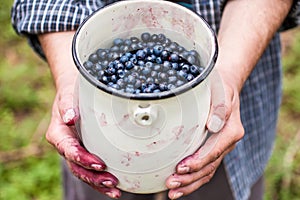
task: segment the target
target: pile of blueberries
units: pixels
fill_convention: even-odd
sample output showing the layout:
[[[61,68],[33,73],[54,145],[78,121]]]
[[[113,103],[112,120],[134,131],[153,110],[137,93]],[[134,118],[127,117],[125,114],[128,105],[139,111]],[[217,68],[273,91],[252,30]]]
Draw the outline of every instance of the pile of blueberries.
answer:
[[[98,80],[107,86],[126,93],[136,94],[145,93],[154,93],[166,91],[176,88],[192,80],[202,72],[204,68],[200,66],[200,55],[194,50],[187,50],[176,42],[172,41],[163,34],[152,34],[145,32],[141,34],[140,38],[134,37],[127,39],[118,38],[114,39],[111,48],[107,49],[103,49],[101,48],[89,55],[88,60],[83,65],[88,72]]]

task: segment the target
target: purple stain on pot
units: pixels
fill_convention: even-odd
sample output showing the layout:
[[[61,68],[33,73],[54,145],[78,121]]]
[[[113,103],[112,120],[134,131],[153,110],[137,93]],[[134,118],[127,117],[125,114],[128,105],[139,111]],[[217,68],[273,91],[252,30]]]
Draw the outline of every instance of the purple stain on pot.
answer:
[[[182,135],[184,127],[182,124],[181,126],[177,126],[172,129],[172,133],[173,133],[177,141],[181,135]]]
[[[131,155],[128,153],[122,156],[124,158],[121,160],[121,164],[127,167],[130,166],[130,163],[132,159]]]
[[[108,122],[107,124],[106,115],[103,113],[99,114],[98,113],[97,118],[99,123],[101,127],[107,126]]]
[[[192,141],[193,137],[192,137],[195,133],[199,127],[198,123],[197,125],[196,125],[187,131],[185,136],[186,138],[184,141],[185,144],[190,144]]]
[[[126,123],[127,125],[128,120],[130,115],[128,114],[124,114],[122,118],[117,124],[117,126],[123,127],[121,126],[124,126]]]

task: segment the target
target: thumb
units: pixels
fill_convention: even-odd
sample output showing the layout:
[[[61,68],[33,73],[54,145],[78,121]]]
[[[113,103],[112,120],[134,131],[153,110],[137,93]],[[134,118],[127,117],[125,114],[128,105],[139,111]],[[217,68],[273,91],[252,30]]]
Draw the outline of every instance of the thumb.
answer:
[[[229,118],[230,108],[231,107],[226,104],[226,98],[225,91],[223,85],[222,80],[217,71],[218,70],[213,70],[210,76],[211,101],[211,104],[209,116],[207,122],[207,128],[210,132],[215,133],[219,132],[224,126],[227,119]]]
[[[66,84],[65,84],[63,88],[62,87],[58,93],[58,109],[61,117],[63,121],[66,125],[74,125],[76,121],[79,117],[78,102],[77,96],[78,90],[77,84],[77,79],[73,79],[74,83]]]

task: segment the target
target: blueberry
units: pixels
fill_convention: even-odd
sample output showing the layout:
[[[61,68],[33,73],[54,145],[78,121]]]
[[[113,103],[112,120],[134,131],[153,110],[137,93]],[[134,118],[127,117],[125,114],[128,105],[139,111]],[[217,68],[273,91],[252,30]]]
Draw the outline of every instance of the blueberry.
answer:
[[[178,63],[171,63],[172,67],[172,69],[176,70],[176,72],[179,68],[179,67]]]
[[[168,84],[167,86],[168,90],[171,90],[176,88],[177,87],[173,84]]]
[[[98,72],[102,70],[103,68],[103,67],[100,63],[96,63],[94,66],[95,71]]]
[[[192,74],[188,74],[186,78],[187,81],[190,81],[194,79],[194,76]]]
[[[150,67],[145,67],[142,71],[143,75],[147,75],[151,73],[151,71]]]
[[[128,75],[128,81],[127,79],[128,84],[134,84],[136,82],[136,78],[134,76],[130,75]]]
[[[168,60],[170,55],[168,51],[166,50],[164,50],[162,51],[160,57],[161,55],[162,60]]]
[[[147,47],[143,49],[145,52],[147,56],[154,54],[153,53],[153,49],[149,47]]]
[[[153,62],[149,61],[145,63],[145,67],[149,68],[150,71],[153,67]]]
[[[124,42],[124,40],[120,38],[117,38],[113,40],[113,44],[117,46],[121,46]]]
[[[141,90],[140,89],[136,89],[134,92],[134,94],[140,94],[141,92]]]
[[[195,56],[191,55],[188,55],[187,60],[190,64],[196,64],[196,60]]]
[[[135,91],[133,86],[131,85],[127,85],[126,89],[125,87],[125,92],[130,93],[134,93]]]
[[[163,69],[162,70],[166,72],[167,71],[172,68],[172,66],[170,62],[168,61],[164,61],[163,63],[163,67],[162,65]]]
[[[178,62],[179,61],[179,57],[178,54],[174,53],[173,52],[170,56],[170,61],[173,62]]]
[[[181,80],[177,80],[176,85],[175,83],[176,87],[182,86],[185,82]]]
[[[130,63],[131,61],[134,65],[135,64],[137,63],[137,59],[136,56],[132,56],[130,59]]]
[[[124,70],[119,70],[118,69],[117,74],[119,78],[124,78],[126,74]]]
[[[148,84],[150,84],[154,83],[154,79],[152,77],[148,77],[146,80],[147,85]]]
[[[113,84],[110,86],[114,89],[119,90],[120,88],[121,87],[117,84]]]
[[[147,61],[154,62],[156,61],[156,56],[152,54],[152,55],[147,56],[145,60]]]
[[[134,85],[135,88],[137,88],[141,87],[142,81],[139,79],[137,79]]]
[[[172,42],[169,46],[172,51],[176,50],[178,46],[179,45],[175,42]]]
[[[84,62],[83,66],[88,70],[92,69],[94,65],[93,62],[92,62],[88,60],[89,61]]]
[[[146,47],[151,48],[153,48],[154,47],[156,43],[154,42],[147,42],[146,45]]]
[[[138,60],[142,60],[145,59],[146,55],[146,52],[143,50],[138,50],[136,53],[137,58]]]
[[[109,80],[107,76],[102,76],[101,79],[101,83],[102,81],[105,85],[106,84],[110,81]]]
[[[120,63],[116,64],[115,68],[118,70],[124,70],[125,68],[124,64],[123,63]]]
[[[132,43],[136,43],[140,42],[139,38],[135,37],[131,37],[130,39]]]
[[[200,73],[200,72],[197,66],[195,65],[191,65],[190,68],[190,73],[195,76],[199,75]]]
[[[130,39],[125,39],[124,41],[124,45],[129,46],[133,43],[132,42]]]
[[[150,39],[151,41],[156,43],[157,41],[158,43],[158,35],[156,34],[152,34]]]
[[[147,32],[143,33],[142,32],[141,37],[142,41],[147,42],[150,40],[151,36],[151,34]]]
[[[144,66],[145,64],[146,63],[142,60],[140,60],[136,63],[140,66]]]
[[[116,83],[117,84],[118,84],[120,88],[123,88],[125,85],[125,83],[123,79],[121,78],[122,79],[118,79]]]
[[[163,62],[162,58],[160,57],[156,57],[155,63],[156,62],[158,64],[162,64]]]
[[[116,83],[118,79],[119,78],[115,75],[113,75],[110,77],[110,81],[114,83]]]
[[[146,93],[152,93],[152,89],[148,87],[144,89],[143,92]]]
[[[186,79],[187,75],[187,73],[185,71],[181,70],[177,72],[178,76],[182,78]]]
[[[167,74],[170,76],[175,76],[176,74],[176,70],[171,69],[167,71]]]
[[[165,83],[160,83],[159,85],[159,89],[162,91],[167,91],[168,89],[167,83],[163,82]]]
[[[156,64],[156,65],[153,66],[153,69],[158,72],[161,70],[161,65]]]
[[[164,43],[166,39],[166,36],[163,34],[158,34],[158,41],[162,43]]]
[[[181,70],[187,73],[190,71],[190,65],[189,64],[186,64],[182,65],[182,66]]]
[[[92,63],[96,63],[100,60],[98,60],[98,55],[96,53],[92,53],[89,57],[89,61],[91,61]]]
[[[117,70],[113,67],[109,66],[105,71],[106,74],[109,75],[113,75],[116,71]]]
[[[134,65],[132,61],[127,61],[125,64],[125,69],[130,70],[134,67]]]
[[[170,45],[172,42],[169,38],[166,38],[163,44],[164,47],[165,45],[165,47]]]
[[[151,70],[150,76],[155,78],[158,77],[158,72],[153,70],[152,72]]]
[[[156,56],[160,56],[163,50],[163,46],[161,45],[155,45],[153,48],[153,54]]]
[[[175,83],[177,81],[177,77],[175,76],[169,76],[168,78],[168,82],[171,83]]]
[[[120,61],[121,63],[125,63],[129,60],[128,56],[124,55],[120,57]]]
[[[120,51],[120,47],[118,46],[113,46],[110,48],[110,52],[119,52]]]
[[[159,79],[163,81],[167,80],[168,76],[166,73],[162,72],[158,74],[158,77],[161,78]]]
[[[107,55],[108,51],[103,49],[98,49],[96,52],[97,55],[100,60],[105,60]]]

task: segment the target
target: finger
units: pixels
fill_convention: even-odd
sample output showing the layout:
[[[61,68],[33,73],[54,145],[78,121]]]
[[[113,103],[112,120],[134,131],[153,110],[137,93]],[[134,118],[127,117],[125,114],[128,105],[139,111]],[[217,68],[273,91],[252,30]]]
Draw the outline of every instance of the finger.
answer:
[[[201,170],[203,167],[217,159],[230,147],[234,146],[234,144],[242,138],[244,134],[244,130],[239,117],[239,111],[236,111],[236,113],[232,114],[231,118],[221,132],[214,134],[210,136],[205,144],[196,152],[192,155],[184,159],[178,164],[176,168],[176,172],[180,174],[188,173]]]
[[[69,83],[64,83],[65,86],[59,90],[58,95],[58,109],[61,117],[66,125],[74,125],[76,121],[79,117],[78,104],[77,100],[78,102],[77,95],[78,91],[77,83],[78,85],[77,79],[78,81],[77,76],[73,77],[68,80],[64,80],[64,81]]]
[[[88,170],[74,163],[68,161],[68,165],[73,174],[78,178],[88,184],[93,188],[101,193],[105,194],[111,198],[118,198],[122,195],[121,194],[120,190],[116,188],[118,181],[114,176],[107,172],[103,171],[104,172],[99,172],[91,170]]]
[[[58,152],[68,160],[78,164],[88,169],[93,169],[99,171],[103,171],[106,167],[103,161],[95,155],[91,154],[84,148],[81,145],[75,133],[67,126],[62,121],[59,114],[56,102],[55,104],[54,102],[52,116],[50,124],[46,134],[46,138],[50,144],[51,144],[56,148]]]
[[[90,170],[82,167],[82,166],[76,164],[71,162],[68,162],[68,165],[73,174],[80,179],[85,182],[89,184],[89,185],[93,185],[97,187],[106,187],[111,188],[115,187],[118,183],[118,179],[108,172],[104,171],[99,172],[99,171]]]
[[[179,186],[178,187],[170,188],[168,195],[171,199],[176,199],[182,196],[188,195],[189,194],[193,192],[211,180],[220,164],[226,154],[232,150],[234,146],[233,146],[224,152],[224,155],[219,157],[219,158],[205,167],[204,166],[203,171],[199,171],[195,173],[188,174],[182,175],[174,175],[175,179],[171,181],[176,180]]]
[[[207,122],[207,127],[210,132],[215,133],[219,132],[224,126],[226,121],[229,117],[231,112],[231,107],[229,106],[231,102],[231,100],[229,100],[225,99],[231,96],[227,94],[227,96],[225,95],[225,91],[223,87],[222,79],[220,77],[218,73],[219,72],[215,70],[211,73],[210,77],[211,97],[211,106],[209,116]]]
[[[168,178],[166,184],[169,189],[173,189],[186,186],[192,184],[194,183],[192,182],[197,182],[201,179],[208,177],[215,172],[224,156],[234,148],[234,144],[233,146],[229,147],[219,158],[209,163],[201,169],[201,170],[185,174],[174,174]]]

